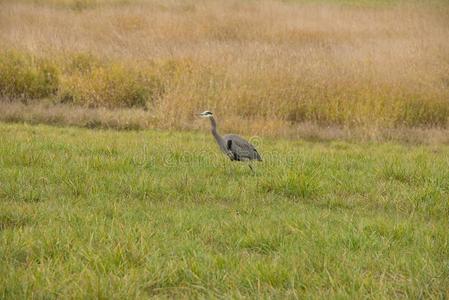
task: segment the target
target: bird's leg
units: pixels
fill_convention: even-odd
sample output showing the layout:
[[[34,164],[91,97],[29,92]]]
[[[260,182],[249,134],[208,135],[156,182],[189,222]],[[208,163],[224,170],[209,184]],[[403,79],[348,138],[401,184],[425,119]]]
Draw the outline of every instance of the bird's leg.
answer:
[[[250,162],[248,165],[251,170],[253,173],[254,175],[255,173],[255,172]]]

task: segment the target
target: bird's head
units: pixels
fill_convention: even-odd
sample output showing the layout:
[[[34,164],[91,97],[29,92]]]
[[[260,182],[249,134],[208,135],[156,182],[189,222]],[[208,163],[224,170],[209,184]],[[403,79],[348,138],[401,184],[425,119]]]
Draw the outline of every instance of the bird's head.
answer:
[[[213,113],[209,111],[205,111],[199,114],[201,118],[202,117],[205,118],[209,118],[213,116]]]

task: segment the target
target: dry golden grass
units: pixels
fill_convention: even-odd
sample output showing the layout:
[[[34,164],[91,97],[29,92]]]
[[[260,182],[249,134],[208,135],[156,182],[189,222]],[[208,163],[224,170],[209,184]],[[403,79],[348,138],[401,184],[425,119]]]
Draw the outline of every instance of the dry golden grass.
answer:
[[[28,103],[0,101],[0,122],[6,122],[36,124],[48,124],[58,126],[67,126],[124,130],[137,130],[154,128],[167,129],[173,129],[172,125],[164,122],[164,117],[158,118],[153,113],[139,109],[128,109],[112,110],[105,108],[86,108],[78,106],[56,105],[48,102]],[[351,142],[358,142],[362,141],[369,142],[399,142],[409,144],[418,144],[433,145],[438,147],[442,144],[449,144],[449,129],[435,128],[362,128],[350,127],[322,126],[309,122],[301,122],[293,124],[283,123],[279,121],[267,121],[264,127],[260,127],[264,120],[251,120],[250,124],[255,124],[253,128],[246,128],[244,132],[258,134],[258,129],[263,128],[262,134],[269,136],[280,136],[290,139],[303,139],[311,141],[326,141],[343,140]],[[223,121],[224,125],[220,127],[225,131],[237,130],[245,127],[248,122],[238,118]],[[188,123],[184,123],[180,129],[187,129],[195,131],[204,131],[205,123],[200,120],[193,120]]]
[[[207,109],[214,111],[219,117],[223,128],[227,130],[272,135],[285,135],[304,123],[367,129],[373,135],[381,128],[417,127],[447,127],[449,115],[449,9],[447,5],[431,6],[403,3],[386,6],[362,6],[264,1],[253,2],[235,1],[55,1],[0,2],[0,47],[31,55],[31,64],[40,59],[50,60],[58,69],[58,91],[48,96],[58,103],[67,101],[87,106],[102,107],[138,106],[146,108],[154,126],[169,128],[195,128],[194,113]],[[70,67],[79,53],[101,63],[92,69],[91,62],[77,72]]]

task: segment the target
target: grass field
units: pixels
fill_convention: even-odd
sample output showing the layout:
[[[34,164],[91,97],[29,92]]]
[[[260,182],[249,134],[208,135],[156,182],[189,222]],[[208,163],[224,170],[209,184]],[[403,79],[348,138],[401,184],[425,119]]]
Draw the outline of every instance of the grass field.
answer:
[[[446,0],[419,1],[385,0],[371,1],[363,0],[233,1],[149,0],[0,0],[0,100],[48,105],[65,105],[71,120],[82,124],[92,113],[82,113],[78,108],[134,109],[138,118],[145,110],[152,122],[140,124],[143,128],[195,129],[193,114],[208,109],[222,116],[222,127],[228,130],[275,137],[291,137],[303,123],[326,127],[363,128],[373,136],[381,129],[414,128],[449,128],[449,6]],[[41,122],[53,123],[45,112],[30,106],[23,109],[13,117],[21,121],[32,116]],[[0,110],[10,111],[5,102],[0,101]],[[7,121],[9,116],[0,115],[0,120]],[[59,116],[60,123],[64,124],[66,118]],[[60,106],[57,111],[64,115]]]
[[[308,298],[430,298],[443,299],[449,297],[449,146],[410,146],[388,143],[308,142],[252,138],[265,160],[256,166],[256,175],[252,174],[247,166],[230,162],[220,155],[209,134],[156,131],[130,131],[124,132],[22,125],[0,124],[0,299],[89,298],[116,299],[157,297]]]
[[[205,0],[0,0],[0,299],[46,299],[239,298],[282,299],[449,298],[449,5],[447,0],[285,0],[279,1]],[[250,135],[265,161],[255,164],[255,174],[245,165],[228,161],[219,151],[208,131],[209,125],[194,115],[207,109],[218,116],[221,131]]]

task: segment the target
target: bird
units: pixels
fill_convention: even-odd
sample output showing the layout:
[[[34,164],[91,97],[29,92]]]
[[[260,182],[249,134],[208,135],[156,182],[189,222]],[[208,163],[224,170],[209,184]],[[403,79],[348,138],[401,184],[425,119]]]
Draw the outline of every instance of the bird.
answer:
[[[233,134],[229,134],[222,136],[217,132],[217,125],[216,121],[212,112],[208,111],[205,111],[199,114],[201,117],[209,119],[211,124],[211,132],[222,152],[228,156],[231,161],[263,161],[260,155],[254,146],[243,138],[237,135]],[[250,164],[248,164],[249,168],[254,172],[254,170]]]

